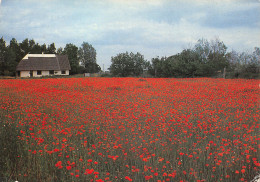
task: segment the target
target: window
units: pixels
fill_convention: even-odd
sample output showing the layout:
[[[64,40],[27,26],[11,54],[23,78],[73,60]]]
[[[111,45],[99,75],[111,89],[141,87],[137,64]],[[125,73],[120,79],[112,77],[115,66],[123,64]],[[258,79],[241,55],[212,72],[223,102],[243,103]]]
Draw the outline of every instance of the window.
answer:
[[[66,74],[66,71],[61,71],[61,74]]]
[[[51,75],[55,74],[54,73],[54,70],[50,70],[49,73]]]
[[[42,73],[42,71],[37,70],[37,75],[41,75]]]

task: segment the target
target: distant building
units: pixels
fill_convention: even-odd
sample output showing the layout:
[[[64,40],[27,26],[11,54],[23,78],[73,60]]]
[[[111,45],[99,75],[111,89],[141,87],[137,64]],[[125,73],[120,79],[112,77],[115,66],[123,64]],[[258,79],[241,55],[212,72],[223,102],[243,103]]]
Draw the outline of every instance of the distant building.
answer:
[[[19,77],[40,77],[44,76],[61,75],[69,75],[69,70],[71,70],[70,64],[67,55],[44,54],[27,54],[19,63],[16,68],[16,76]]]

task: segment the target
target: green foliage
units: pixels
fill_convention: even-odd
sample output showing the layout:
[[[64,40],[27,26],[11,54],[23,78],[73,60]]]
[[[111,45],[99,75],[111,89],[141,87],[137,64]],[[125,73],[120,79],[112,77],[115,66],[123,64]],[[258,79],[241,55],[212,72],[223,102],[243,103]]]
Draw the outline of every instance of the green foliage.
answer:
[[[234,51],[233,51],[228,54],[228,58],[230,65],[230,67],[229,72],[227,76],[230,78],[260,78],[259,74],[260,70],[260,49],[257,47],[255,47],[255,49],[253,53],[251,54],[249,54],[245,52],[240,53],[240,54]]]
[[[29,41],[27,37],[26,39],[21,42],[23,43],[20,43],[20,45],[21,57],[23,57],[30,52]],[[20,61],[19,59],[18,63]]]
[[[186,50],[184,50],[179,54],[168,61],[172,61],[173,73],[174,71],[173,76],[178,77],[193,77],[198,75],[200,61],[199,60],[199,56],[195,51],[188,49]]]
[[[61,47],[57,49],[57,53],[58,55],[62,55],[63,53],[63,48]]]
[[[110,69],[111,73],[115,76],[125,77],[130,76],[139,76],[145,72],[143,71],[149,67],[149,61],[148,63],[145,59],[144,61],[144,56],[139,53],[134,54],[134,53],[131,52],[130,55],[127,51],[126,53],[121,53],[116,56],[111,58],[111,61],[112,63],[109,69]]]
[[[110,69],[111,73],[115,76],[119,76],[124,77],[131,75],[133,73],[133,69],[134,63],[127,51],[126,53],[121,53],[116,56],[111,58],[111,61],[112,63],[109,69]]]
[[[149,69],[149,73],[152,75],[156,77],[162,77],[164,76],[163,73],[164,72],[163,67],[165,67],[164,64],[164,60],[166,59],[162,58],[160,60],[158,56],[157,58],[152,58],[152,64],[150,68]],[[167,73],[171,73],[170,71]]]
[[[42,46],[41,44],[41,49],[42,53],[46,53],[47,52],[47,48],[45,42]]]
[[[94,47],[90,44],[86,42],[83,42],[81,46],[78,51],[78,55],[80,62],[84,65],[85,69],[84,71],[88,73],[96,73],[100,71],[101,70],[100,66],[96,63],[96,51]]]
[[[54,43],[50,44],[47,48],[46,52],[43,53],[50,54],[56,54],[56,48]]]
[[[218,76],[223,72],[224,68],[230,68],[230,64],[228,60],[227,48],[224,43],[217,39],[213,41],[209,42],[204,39],[200,39],[195,46],[191,49],[184,49],[182,52],[167,58],[152,58],[152,65],[150,71],[149,69],[150,74],[156,77],[214,77]]]
[[[78,50],[78,47],[73,44],[69,43],[68,45],[67,43],[63,51],[62,52],[63,55],[67,55],[70,62],[71,68],[70,74],[75,74],[79,73],[78,69],[79,65]]]
[[[33,54],[38,54],[42,53],[42,49],[40,45],[37,43],[36,44],[32,46],[30,53]]]
[[[4,75],[4,70],[7,68],[5,68],[6,66],[5,61],[5,57],[7,48],[6,47],[6,43],[3,38],[3,36],[0,40],[0,75]]]
[[[9,76],[13,76],[15,72],[16,66],[18,64],[17,60],[17,56],[19,56],[19,52],[14,52],[18,50],[16,46],[18,46],[13,42],[15,42],[13,39],[10,45],[6,47],[5,44],[5,40],[4,42],[3,37],[0,41],[0,57],[1,63],[0,61],[1,67],[1,69],[0,74],[3,75]]]
[[[101,67],[95,62],[87,62],[89,63],[85,63],[85,67],[84,72],[87,73],[98,73],[101,69]]]
[[[19,44],[15,38],[12,38],[8,47],[7,48],[11,51],[9,52],[13,52],[15,57],[15,61],[18,63],[22,58],[23,56],[22,51]]]

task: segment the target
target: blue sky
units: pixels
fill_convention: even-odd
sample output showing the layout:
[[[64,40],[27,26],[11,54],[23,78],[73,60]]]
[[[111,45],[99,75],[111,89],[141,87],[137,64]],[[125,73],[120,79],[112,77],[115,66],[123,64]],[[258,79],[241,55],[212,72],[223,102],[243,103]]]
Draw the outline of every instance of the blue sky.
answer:
[[[260,47],[260,0],[72,0],[0,0],[0,34],[7,42],[14,37],[20,42],[26,38],[33,39],[40,44],[44,43],[49,44],[55,42],[56,48],[63,47],[68,43],[72,43],[79,46],[85,41],[93,45],[97,52],[97,61],[100,66],[106,68],[110,65],[111,57],[123,52],[140,52],[148,60],[157,56],[170,56],[192,46],[201,38],[205,38],[209,40],[218,38],[225,43],[229,50],[244,51],[252,51],[254,47]]]

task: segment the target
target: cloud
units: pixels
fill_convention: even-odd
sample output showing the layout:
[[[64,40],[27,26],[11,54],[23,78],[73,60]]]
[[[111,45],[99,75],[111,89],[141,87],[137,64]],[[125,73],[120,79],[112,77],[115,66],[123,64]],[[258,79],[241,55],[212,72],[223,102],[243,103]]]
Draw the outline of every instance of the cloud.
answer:
[[[213,0],[209,1],[203,0],[133,0],[129,1],[121,0],[77,0],[73,1],[65,0],[46,0],[42,1],[30,0],[15,0],[9,1],[7,0],[2,2],[0,14],[0,31],[5,39],[15,37],[19,42],[26,38],[33,38],[36,42],[49,44],[55,41],[56,47],[64,47],[66,43],[72,43],[78,46],[84,41],[88,42],[94,46],[97,50],[98,62],[105,62],[109,64],[110,58],[121,52],[129,51],[140,52],[148,59],[157,56],[169,56],[179,52],[188,45],[195,44],[198,39],[205,38],[209,40],[218,37],[230,48],[239,49],[249,49],[260,45],[258,39],[260,28],[259,16],[260,4],[258,0],[225,0],[221,1]]]

